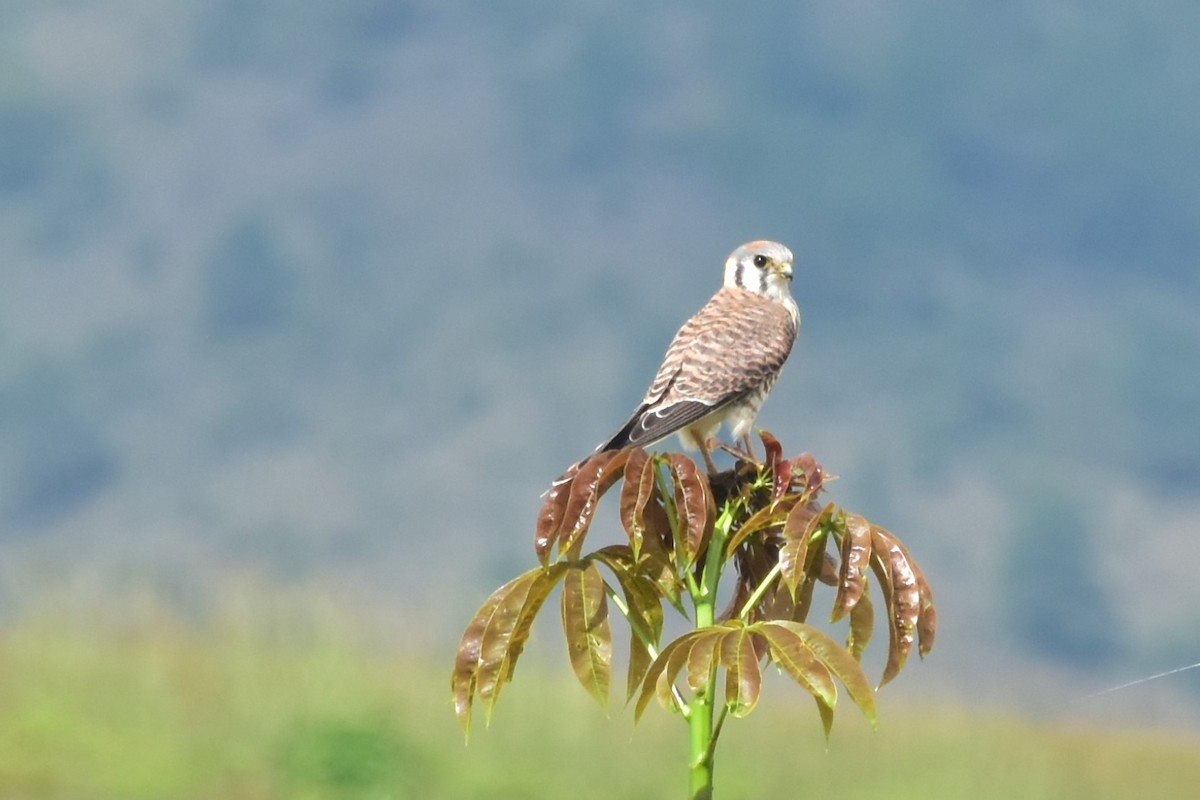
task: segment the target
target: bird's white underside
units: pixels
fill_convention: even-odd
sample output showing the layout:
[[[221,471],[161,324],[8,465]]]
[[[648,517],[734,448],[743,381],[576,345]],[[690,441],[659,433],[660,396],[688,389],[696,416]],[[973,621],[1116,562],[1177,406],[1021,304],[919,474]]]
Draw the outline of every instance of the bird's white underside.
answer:
[[[749,435],[757,416],[757,410],[750,402],[734,405],[711,413],[687,428],[681,429],[677,434],[683,446],[687,449],[695,451],[704,450],[703,443],[717,434],[722,424],[726,424],[730,434],[731,441],[737,442]]]

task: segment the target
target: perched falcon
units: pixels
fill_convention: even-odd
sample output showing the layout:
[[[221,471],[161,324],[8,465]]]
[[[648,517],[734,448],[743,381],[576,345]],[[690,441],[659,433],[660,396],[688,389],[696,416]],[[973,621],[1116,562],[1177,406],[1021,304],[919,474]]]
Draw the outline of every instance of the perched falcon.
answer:
[[[681,327],[668,348],[664,360],[638,408],[618,431],[596,449],[597,453],[629,447],[649,446],[677,432],[685,447],[700,450],[710,472],[716,472],[705,442],[726,422],[733,440],[749,452],[749,434],[761,406],[777,379],[795,341],[800,325],[800,312],[788,289],[793,275],[793,255],[787,247],[777,242],[758,240],[740,246],[726,259],[723,287]],[[574,465],[556,484],[570,479],[582,463]]]

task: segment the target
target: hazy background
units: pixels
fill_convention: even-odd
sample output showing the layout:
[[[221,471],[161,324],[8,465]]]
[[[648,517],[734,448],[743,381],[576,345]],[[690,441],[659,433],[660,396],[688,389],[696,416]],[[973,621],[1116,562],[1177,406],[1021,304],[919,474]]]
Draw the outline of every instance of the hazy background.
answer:
[[[13,2],[0,10],[0,611],[11,622],[44,607],[95,609],[142,592],[199,617],[234,584],[335,598],[385,635],[411,635],[446,669],[465,620],[493,587],[532,564],[532,524],[546,483],[619,424],[640,396],[674,330],[714,292],[726,254],[748,238],[777,238],[794,249],[804,328],[785,375],[759,420],[793,452],[812,451],[839,479],[832,498],[901,534],[934,584],[943,622],[936,651],[901,677],[894,692],[969,697],[1050,715],[1103,714],[1146,724],[1200,726],[1200,671],[1086,701],[1088,691],[1200,660],[1200,599],[1195,548],[1200,518],[1200,5],[1050,2],[693,4],[381,2]],[[538,635],[558,656],[559,636],[548,622]]]

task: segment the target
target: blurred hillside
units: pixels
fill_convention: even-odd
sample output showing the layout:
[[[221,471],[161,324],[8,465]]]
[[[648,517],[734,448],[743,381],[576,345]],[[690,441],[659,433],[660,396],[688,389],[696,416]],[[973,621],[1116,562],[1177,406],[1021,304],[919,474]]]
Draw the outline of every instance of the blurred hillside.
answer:
[[[448,642],[491,587],[530,563],[532,523],[545,483],[619,424],[641,393],[674,329],[716,289],[726,253],[747,238],[776,237],[796,251],[805,328],[788,370],[760,419],[791,451],[810,450],[835,474],[834,498],[899,532],[926,568],[945,611],[940,647],[912,680],[934,691],[981,690],[1031,703],[1200,660],[1200,593],[1187,555],[1200,523],[1200,193],[1199,6],[1176,1],[1145,9],[1065,3],[766,4],[754,11],[666,2],[615,12],[603,4],[407,2],[25,2],[0,10],[0,603],[11,616],[63,593],[86,605],[146,585],[188,609],[202,609],[230,575],[330,587],[390,626],[413,606],[447,622],[427,637]],[[1142,694],[1112,702],[1140,712],[1196,707],[1200,679],[1188,674],[1155,691],[1185,693],[1148,707]]]

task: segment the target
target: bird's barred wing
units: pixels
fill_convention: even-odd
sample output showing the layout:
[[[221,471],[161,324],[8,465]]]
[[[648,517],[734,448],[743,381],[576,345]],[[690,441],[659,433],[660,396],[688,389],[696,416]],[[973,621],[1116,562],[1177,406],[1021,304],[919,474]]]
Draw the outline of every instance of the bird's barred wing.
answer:
[[[695,400],[684,400],[664,406],[649,407],[644,405],[639,407],[630,418],[612,438],[597,449],[603,451],[630,446],[650,445],[675,433],[698,421],[715,410],[714,406]]]
[[[656,442],[739,400],[774,381],[789,354],[797,332],[795,320],[784,306],[760,295],[737,289],[722,289],[695,315],[684,324],[669,347],[665,359],[640,406],[613,438],[601,446],[601,450]]]

